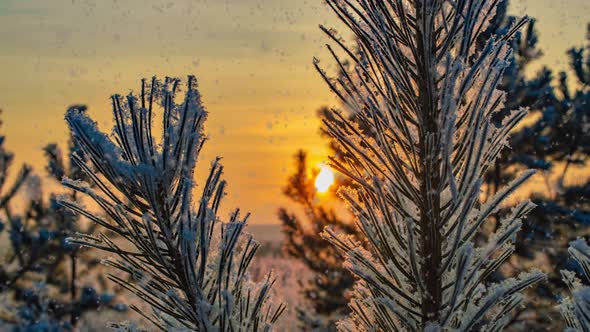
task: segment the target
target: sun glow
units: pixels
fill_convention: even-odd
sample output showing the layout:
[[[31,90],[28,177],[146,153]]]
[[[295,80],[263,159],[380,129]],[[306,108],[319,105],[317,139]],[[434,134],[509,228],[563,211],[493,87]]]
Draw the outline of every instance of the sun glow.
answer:
[[[326,165],[321,165],[320,167],[320,171],[316,178],[315,182],[315,186],[317,190],[319,193],[323,193],[327,192],[329,188],[330,188],[334,181],[334,174],[332,170]]]

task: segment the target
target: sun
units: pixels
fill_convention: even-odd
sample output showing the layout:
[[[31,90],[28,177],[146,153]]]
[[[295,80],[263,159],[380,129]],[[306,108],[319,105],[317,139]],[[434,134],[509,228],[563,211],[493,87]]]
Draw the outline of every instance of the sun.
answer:
[[[319,193],[324,193],[328,191],[328,190],[334,182],[334,174],[332,170],[326,165],[321,165],[320,167],[320,171],[316,178],[315,182],[315,186],[316,188]]]

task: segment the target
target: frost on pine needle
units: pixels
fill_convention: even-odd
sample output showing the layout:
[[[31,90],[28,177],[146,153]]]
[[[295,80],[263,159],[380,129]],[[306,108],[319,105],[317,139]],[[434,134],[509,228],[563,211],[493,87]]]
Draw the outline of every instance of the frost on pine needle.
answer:
[[[590,281],[590,246],[582,238],[571,242],[568,250],[570,254],[580,266],[582,273],[586,280],[586,285],[578,278],[574,272],[561,270],[563,280],[572,293],[570,297],[563,299],[559,307],[568,327],[573,331],[590,331],[590,286],[586,286]]]
[[[126,97],[115,95],[111,97],[115,124],[111,138],[101,132],[94,121],[84,113],[73,110],[68,111],[66,119],[74,138],[88,159],[88,163],[74,155],[73,160],[94,186],[76,180],[64,179],[63,184],[91,198],[105,213],[107,217],[102,217],[70,201],[61,201],[63,205],[84,216],[125,240],[114,242],[105,232],[94,236],[83,235],[70,239],[71,243],[94,247],[111,253],[114,257],[103,260],[106,264],[127,274],[130,278],[123,278],[116,274],[110,274],[109,278],[136,295],[153,309],[151,315],[131,306],[161,330],[196,331],[269,331],[285,307],[271,302],[271,288],[275,279],[270,275],[261,285],[250,282],[248,268],[259,246],[251,237],[243,232],[248,216],[242,217],[236,209],[227,222],[221,222],[218,213],[226,184],[222,177],[222,167],[217,159],[212,163],[209,175],[204,184],[197,187],[193,181],[196,159],[205,141],[202,130],[207,113],[202,105],[195,77],[189,76],[185,93],[179,79],[167,78],[163,83],[154,78],[149,82],[142,80],[140,95],[131,93]],[[161,112],[162,134],[159,143],[153,133],[155,109]],[[193,199],[193,190],[201,190],[201,196]],[[132,330],[128,325],[118,324],[118,328]]]
[[[477,41],[494,15],[498,1],[488,0],[449,1],[439,0],[386,1],[362,0],[326,0],[327,4],[353,33],[356,42],[353,47],[348,46],[330,29],[321,27],[340,52],[329,45],[328,49],[336,62],[339,75],[333,79],[321,68],[318,59],[314,64],[330,88],[340,99],[349,115],[335,109],[325,122],[325,132],[337,141],[343,157],[332,159],[332,166],[354,182],[354,189],[342,190],[341,194],[357,218],[357,225],[367,241],[367,250],[359,248],[359,244],[328,229],[322,234],[346,256],[348,268],[359,278],[351,304],[352,314],[338,326],[343,331],[408,331],[471,330],[499,331],[512,319],[511,312],[523,303],[522,290],[545,278],[540,271],[531,271],[500,283],[490,283],[489,278],[514,252],[513,242],[524,218],[534,205],[527,201],[516,206],[485,243],[475,243],[474,239],[488,218],[497,211],[508,196],[533,175],[534,171],[527,171],[494,196],[481,203],[480,193],[484,175],[507,144],[508,134],[526,114],[526,109],[514,110],[497,126],[493,121],[494,115],[503,109],[505,93],[496,89],[510,60],[510,40],[527,19],[519,20],[503,36],[492,36],[482,48],[476,47]]]

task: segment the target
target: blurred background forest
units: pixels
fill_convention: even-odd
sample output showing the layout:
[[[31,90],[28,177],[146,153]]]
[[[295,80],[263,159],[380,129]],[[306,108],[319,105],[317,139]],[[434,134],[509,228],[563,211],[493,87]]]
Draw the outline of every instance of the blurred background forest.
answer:
[[[230,193],[224,207],[239,206],[254,213],[248,229],[263,245],[254,269],[255,279],[262,279],[270,267],[281,272],[278,291],[291,304],[282,320],[286,329],[332,331],[335,321],[347,314],[347,293],[354,283],[335,250],[317,234],[327,225],[335,225],[337,230],[357,236],[353,221],[336,194],[339,187],[347,184],[342,176],[323,165],[329,155],[343,155],[320,131],[332,98],[312,66],[311,59],[325,41],[317,31],[317,23],[326,23],[326,9],[318,2],[263,1],[181,2],[135,6],[121,2],[63,1],[60,8],[29,1],[0,2],[0,42],[2,46],[0,68],[5,79],[0,82],[0,106],[3,110],[0,145],[0,248],[4,264],[0,270],[1,320],[16,331],[37,331],[43,327],[102,331],[104,321],[140,320],[120,301],[121,291],[104,278],[104,268],[93,251],[71,245],[64,239],[78,232],[92,233],[95,229],[80,216],[72,214],[56,203],[56,195],[66,195],[73,200],[81,199],[58,184],[62,177],[83,176],[69,156],[79,148],[69,140],[62,115],[68,107],[93,115],[104,129],[112,126],[107,95],[131,86],[140,77],[164,73],[170,75],[197,72],[211,117],[206,129],[212,141],[203,152],[203,161],[222,154]],[[585,1],[504,1],[487,34],[502,35],[515,17],[525,12],[534,17],[513,42],[514,60],[500,85],[508,94],[506,110],[527,106],[530,114],[511,136],[510,147],[487,176],[483,196],[489,197],[521,171],[533,167],[541,172],[512,199],[531,198],[538,206],[529,216],[517,242],[517,255],[492,278],[501,280],[534,265],[549,274],[548,280],[527,292],[531,300],[510,325],[515,330],[562,327],[555,305],[565,290],[558,269],[581,270],[567,255],[567,243],[575,237],[590,237],[590,173],[587,163],[590,150],[590,7]],[[493,220],[485,226],[491,232],[499,226]],[[496,221],[510,210],[509,205],[495,216]]]

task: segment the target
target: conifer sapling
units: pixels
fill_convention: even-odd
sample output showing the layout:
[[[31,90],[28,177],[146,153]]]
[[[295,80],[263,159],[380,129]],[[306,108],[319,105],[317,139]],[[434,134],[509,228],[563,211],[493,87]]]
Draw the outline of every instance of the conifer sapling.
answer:
[[[521,226],[521,219],[535,206],[528,201],[518,204],[484,244],[476,246],[472,240],[488,218],[514,190],[535,173],[528,170],[483,204],[479,199],[483,177],[506,145],[508,134],[527,112],[523,109],[514,111],[504,117],[500,126],[493,123],[494,115],[503,108],[504,93],[496,88],[510,59],[510,39],[527,19],[518,20],[504,36],[492,36],[482,49],[476,46],[478,38],[488,25],[498,1],[488,0],[447,1],[443,0],[327,0],[328,4],[358,41],[359,51],[353,52],[333,29],[320,27],[341,50],[346,60],[329,45],[328,49],[343,75],[331,78],[315,63],[323,78],[354,116],[352,120],[334,109],[334,121],[326,121],[325,129],[345,154],[342,159],[332,159],[332,166],[353,181],[354,189],[342,190],[341,194],[357,217],[357,225],[367,241],[366,250],[358,242],[327,229],[323,235],[342,251],[347,259],[347,266],[358,279],[351,304],[352,314],[338,326],[345,331],[500,330],[512,319],[510,312],[523,302],[522,290],[545,277],[536,270],[492,285],[486,278],[509,258],[514,249],[512,242]]]
[[[84,183],[69,179],[63,181],[64,185],[88,196],[102,209],[112,222],[69,200],[61,203],[121,237],[125,242],[113,242],[105,233],[95,236],[83,234],[70,242],[97,248],[114,254],[114,258],[107,258],[104,263],[129,275],[129,279],[110,273],[110,279],[132,292],[153,309],[151,315],[130,306],[162,330],[221,331],[269,331],[283,310],[283,305],[274,305],[271,300],[272,276],[259,285],[249,281],[248,268],[259,245],[251,237],[243,233],[248,216],[240,217],[239,210],[234,211],[227,222],[221,222],[218,214],[226,184],[222,177],[222,167],[217,159],[212,163],[209,175],[203,184],[197,188],[193,180],[197,157],[205,141],[202,129],[207,114],[202,104],[195,77],[189,76],[183,99],[177,102],[177,97],[183,88],[180,79],[166,78],[163,83],[153,78],[150,83],[143,79],[139,96],[131,93],[127,96],[113,95],[111,99],[115,123],[112,139],[100,131],[94,122],[86,114],[72,110],[65,115],[74,138],[91,163],[87,163],[74,155],[73,159],[95,186],[96,190]],[[161,142],[157,144],[153,129],[153,118],[158,105],[161,110],[162,128]],[[198,189],[202,195],[194,200],[192,194]]]

